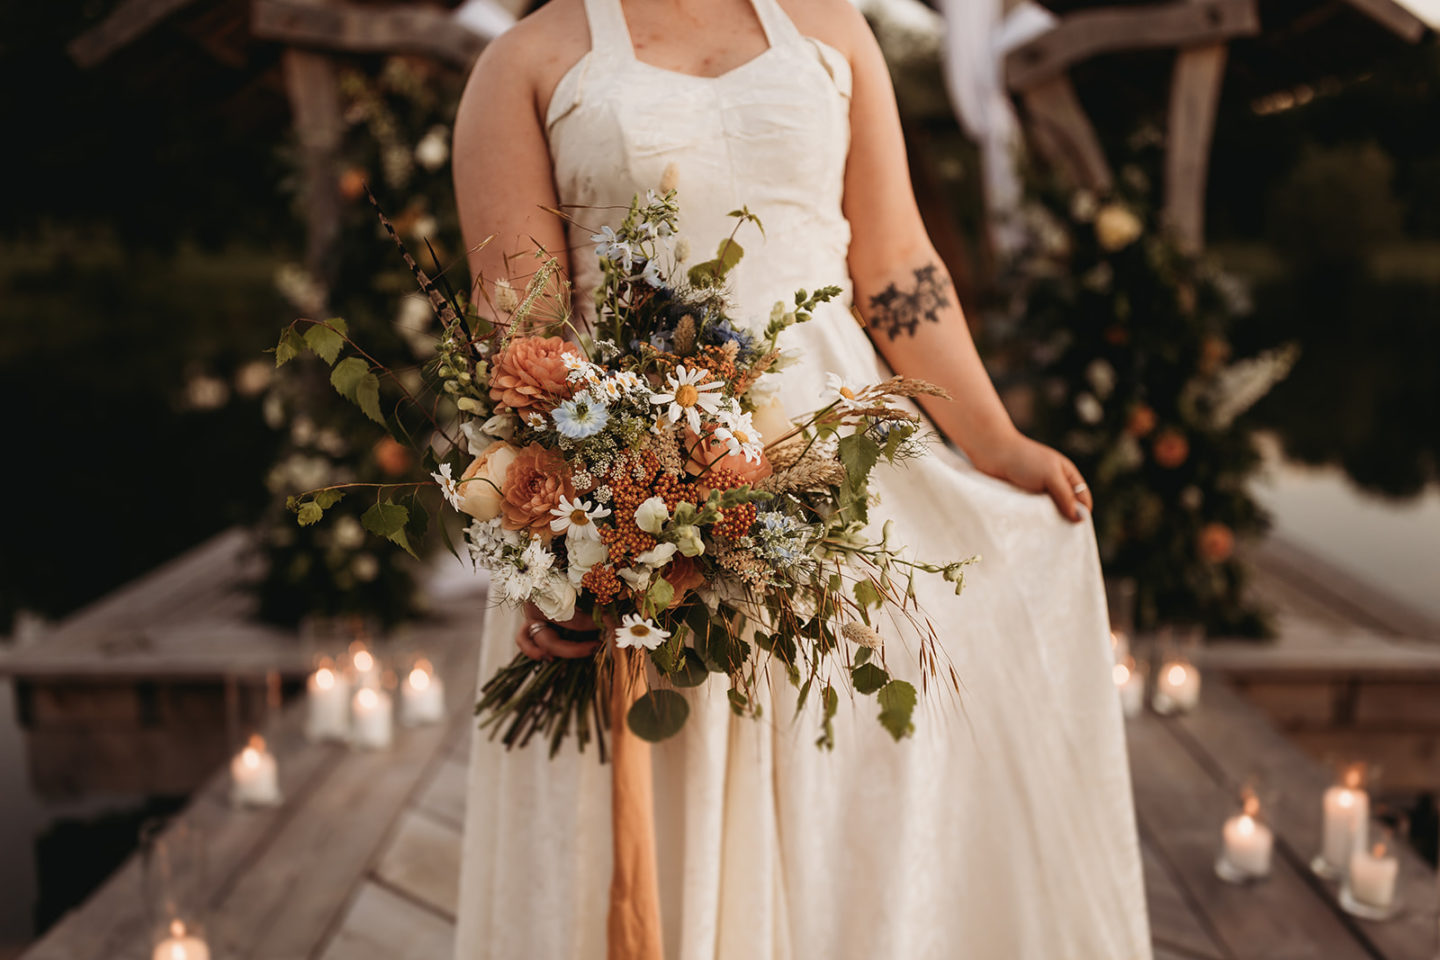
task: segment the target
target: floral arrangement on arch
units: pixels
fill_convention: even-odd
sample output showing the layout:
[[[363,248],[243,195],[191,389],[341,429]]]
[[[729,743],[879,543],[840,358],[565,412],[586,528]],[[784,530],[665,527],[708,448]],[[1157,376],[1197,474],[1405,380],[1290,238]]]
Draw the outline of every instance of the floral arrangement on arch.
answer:
[[[1236,555],[1237,542],[1265,531],[1268,520],[1246,489],[1259,462],[1246,412],[1288,373],[1298,353],[1292,345],[1246,357],[1235,357],[1227,332],[1250,308],[1246,290],[1211,259],[1186,254],[1164,233],[1146,199],[1149,180],[1131,165],[1112,196],[1051,188],[1034,190],[1023,216],[1028,242],[1012,259],[1002,285],[1004,299],[993,321],[989,362],[1016,421],[1073,458],[1096,494],[1096,532],[1107,575],[1135,579],[1138,625],[1142,630],[1178,620],[1204,623],[1212,634],[1259,636],[1269,632],[1265,617],[1245,596],[1245,567]]]
[[[602,271],[593,326],[574,316],[558,262],[543,252],[523,291],[500,281],[489,286],[487,320],[409,261],[441,321],[436,358],[426,369],[425,391],[412,392],[350,340],[344,322],[298,320],[284,330],[275,356],[282,363],[308,349],[331,363],[334,388],[398,435],[421,435],[401,422],[403,411],[423,413],[427,479],[362,487],[375,498],[362,517],[367,530],[406,546],[429,526],[421,493],[433,487],[465,522],[462,540],[472,562],[489,572],[494,602],[534,605],[556,623],[584,614],[603,626],[606,639],[592,659],[540,661],[520,655],[483,685],[477,709],[484,725],[511,747],[542,737],[554,753],[572,735],[581,747],[605,729],[604,678],[618,649],[642,650],[662,681],[629,707],[627,725],[644,739],[661,740],[682,729],[689,705],[676,689],[724,678],[736,714],[759,716],[756,686],[772,664],[824,708],[817,744],[831,746],[839,683],[878,701],[878,720],[897,740],[913,730],[914,685],[891,676],[874,613],[884,607],[918,627],[923,674],[959,687],[954,673],[938,662],[932,631],[915,605],[913,582],[918,573],[942,576],[960,590],[967,560],[934,563],[912,558],[871,530],[869,478],[875,468],[926,454],[919,418],[904,401],[939,389],[902,376],[860,387],[833,380],[822,407],[792,422],[772,396],[788,358],[777,344],[782,333],[840,292],[828,286],[777,303],[763,326],[752,329],[731,317],[724,280],[744,253],[735,235],[758,219],[746,209],[734,211],[736,226],[710,259],[690,264],[686,242],[674,234],[679,211],[673,190],[636,197],[619,228],[604,228],[594,237]],[[291,498],[301,523],[315,523],[357,485],[335,484]],[[388,413],[380,401],[382,381],[396,395]]]

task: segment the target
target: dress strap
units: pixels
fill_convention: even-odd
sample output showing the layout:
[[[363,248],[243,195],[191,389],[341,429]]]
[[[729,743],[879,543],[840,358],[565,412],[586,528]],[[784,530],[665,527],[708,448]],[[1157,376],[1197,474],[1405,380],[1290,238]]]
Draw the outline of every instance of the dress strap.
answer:
[[[791,41],[802,39],[802,35],[791,19],[781,7],[777,0],[751,0],[755,12],[772,46]]]
[[[633,46],[622,8],[620,0],[584,0],[584,8],[589,26],[592,52],[596,58],[601,57],[626,60],[634,58]]]

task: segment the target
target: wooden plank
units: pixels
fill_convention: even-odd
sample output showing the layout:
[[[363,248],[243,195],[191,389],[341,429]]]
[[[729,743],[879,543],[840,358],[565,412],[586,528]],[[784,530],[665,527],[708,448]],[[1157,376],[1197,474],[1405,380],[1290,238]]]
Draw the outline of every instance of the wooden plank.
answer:
[[[1142,853],[1147,905],[1151,934],[1159,955],[1165,950],[1180,951],[1173,955],[1208,960],[1228,960],[1203,919],[1181,891],[1163,858],[1149,841],[1142,840]]]
[[[1279,807],[1274,819],[1278,840],[1294,864],[1307,864],[1318,847],[1321,830],[1321,796],[1331,779],[1329,773],[1268,724],[1231,689],[1208,678],[1202,709],[1171,722],[1176,738],[1222,776],[1236,783],[1257,772],[1280,788]],[[1434,952],[1437,929],[1436,875],[1415,853],[1407,848],[1399,851],[1401,867],[1398,891],[1408,905],[1407,911],[1390,922],[1379,924],[1345,918],[1348,926],[1359,935],[1376,956],[1390,958],[1427,958]],[[1330,898],[1332,889],[1307,872],[1306,878],[1319,897]],[[1137,775],[1148,764],[1136,764]],[[1148,763],[1157,759],[1147,753]]]
[[[1270,720],[1284,728],[1305,724],[1316,726],[1333,724],[1337,717],[1337,692],[1334,684],[1328,681],[1274,682],[1258,681],[1237,684],[1244,698],[1262,710]]]
[[[466,799],[468,764],[448,758],[425,786],[417,801],[417,808],[429,816],[457,828],[463,827]]]
[[[472,31],[458,27],[447,9],[413,6],[364,6],[342,3],[315,4],[298,0],[254,0],[251,27],[254,36],[291,45],[335,51],[367,53],[381,52],[388,53],[409,52],[437,58],[461,68],[467,67],[479,56],[485,41]]]
[[[1428,32],[1427,24],[1405,8],[1389,0],[1346,0],[1346,2],[1407,42],[1418,43]]]
[[[1308,869],[1283,854],[1275,858],[1271,875],[1264,883],[1245,887],[1229,885],[1215,876],[1213,869],[1223,818],[1234,802],[1232,791],[1219,783],[1179,744],[1171,721],[1147,714],[1127,724],[1137,811],[1143,834],[1166,863],[1188,900],[1202,913],[1226,955],[1241,960],[1295,960],[1324,957],[1328,960],[1374,960],[1327,901],[1319,897],[1308,879]],[[1264,730],[1263,721],[1251,721]]]
[[[461,836],[460,828],[413,811],[408,811],[402,815],[395,832],[382,854],[374,872],[375,879],[453,921],[458,908]]]
[[[73,60],[83,69],[96,66],[120,48],[129,44],[178,11],[192,4],[195,0],[125,0],[101,22],[72,40],[67,49]]]
[[[1025,107],[1027,126],[1038,150],[1062,175],[1078,186],[1098,192],[1109,190],[1113,178],[1098,137],[1083,108],[1068,77],[1062,75],[1040,82],[1026,89],[1022,95]]]
[[[1173,73],[1168,116],[1168,135],[1166,148],[1165,221],[1181,250],[1197,254],[1204,245],[1204,207],[1211,142],[1227,57],[1227,46],[1222,42],[1182,49],[1177,55]]]
[[[1006,82],[1012,90],[1023,92],[1063,75],[1071,66],[1101,54],[1119,51],[1206,45],[1241,36],[1252,36],[1260,33],[1260,22],[1255,0],[1201,0],[1194,2],[1147,4],[1083,9],[1065,15],[1054,28],[1009,52],[1005,60]]]
[[[1440,731],[1440,682],[1373,682],[1362,684],[1356,692],[1353,721],[1358,727],[1388,725],[1413,729],[1421,726]]]
[[[443,960],[453,954],[454,925],[428,910],[397,894],[374,883],[366,883],[359,890],[334,936],[319,955],[319,960]]]

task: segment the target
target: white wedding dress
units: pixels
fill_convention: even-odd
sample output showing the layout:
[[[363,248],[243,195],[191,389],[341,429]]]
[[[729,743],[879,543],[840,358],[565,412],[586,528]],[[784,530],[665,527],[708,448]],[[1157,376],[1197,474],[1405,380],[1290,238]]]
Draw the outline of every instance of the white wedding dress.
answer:
[[[776,669],[762,721],[733,717],[722,677],[688,693],[693,713],[679,736],[653,749],[662,920],[666,960],[1139,960],[1151,954],[1121,715],[1113,684],[1101,575],[1091,525],[1064,522],[1050,501],[981,474],[949,449],[936,454],[906,467],[876,469],[877,519],[894,518],[892,540],[935,562],[981,554],[960,598],[937,576],[918,580],[919,601],[964,686],[959,694],[933,683],[916,711],[914,736],[897,744],[877,722],[874,698],[841,698],[833,753],[816,748],[818,696],[795,717],[795,692]],[[589,310],[598,272],[589,233],[619,221],[632,194],[655,187],[671,163],[677,166],[681,232],[701,260],[732,230],[727,212],[748,204],[765,229],[741,228],[745,256],[732,277],[740,316],[763,325],[773,303],[798,289],[841,283],[847,295],[786,335],[804,359],[782,375],[782,398],[792,414],[819,407],[827,371],[861,384],[883,376],[872,344],[848,311],[848,224],[840,209],[848,143],[849,66],[838,51],[801,34],[773,0],[753,0],[771,45],[764,54],[719,77],[700,79],[635,60],[619,0],[586,0],[593,49],[561,79],[545,118],[559,198],[585,226],[570,233],[576,306]],[[543,745],[510,752],[481,735],[472,750],[460,893],[456,960],[603,960],[611,858],[609,768],[570,746],[552,761]],[[492,607],[485,618],[481,680],[515,655],[516,612]],[[919,685],[915,632],[894,623],[885,627],[889,670]]]

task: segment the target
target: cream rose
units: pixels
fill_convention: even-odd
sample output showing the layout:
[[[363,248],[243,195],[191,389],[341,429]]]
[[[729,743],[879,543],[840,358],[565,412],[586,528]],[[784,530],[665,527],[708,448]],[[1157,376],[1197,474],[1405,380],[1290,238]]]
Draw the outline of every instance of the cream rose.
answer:
[[[546,619],[555,623],[563,623],[572,619],[575,615],[577,589],[563,576],[554,575],[549,577],[531,593],[530,599]]]
[[[795,425],[786,414],[782,403],[775,398],[753,410],[751,421],[762,437],[766,445],[772,444],[795,428]]]
[[[500,514],[504,499],[500,491],[507,471],[518,455],[518,449],[502,440],[489,445],[465,470],[458,485],[459,509],[475,518],[483,521],[492,519]]]
[[[1122,205],[1111,203],[1102,207],[1096,216],[1094,226],[1097,239],[1101,247],[1110,252],[1114,252],[1124,248],[1138,239],[1143,231],[1143,226],[1135,214]]]

